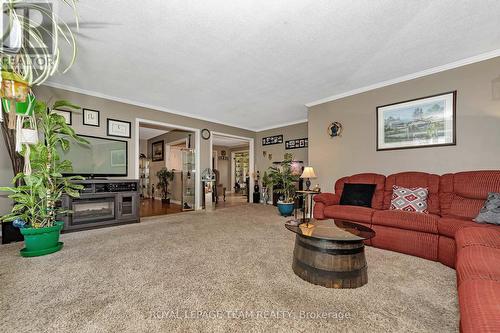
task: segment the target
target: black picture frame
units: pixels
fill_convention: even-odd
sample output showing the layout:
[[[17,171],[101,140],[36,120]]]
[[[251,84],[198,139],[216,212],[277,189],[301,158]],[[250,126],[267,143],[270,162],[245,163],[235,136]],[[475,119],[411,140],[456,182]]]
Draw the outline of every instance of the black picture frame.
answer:
[[[154,162],[157,162],[164,161],[164,150],[165,146],[164,144],[164,140],[160,140],[153,143],[152,144],[151,154],[153,163]],[[157,156],[155,150],[156,149],[160,149],[160,156]]]
[[[285,149],[288,150],[293,149],[308,148],[308,138],[302,138],[298,139],[293,139],[285,141]]]
[[[61,109],[55,109],[54,111],[64,117],[65,119],[66,124],[72,126],[72,111]],[[68,117],[68,118],[65,116],[66,114]]]
[[[100,127],[100,111],[98,110],[83,108],[83,125],[88,126],[96,127]],[[87,118],[87,114],[88,112],[97,113],[97,125],[89,123],[86,122]]]
[[[107,136],[113,137],[130,138],[131,138],[131,122],[108,118],[107,121]],[[113,134],[111,131],[111,127],[110,129],[111,122],[120,123],[121,123],[127,126],[128,128],[128,134],[118,135],[120,134]]]
[[[382,151],[399,150],[406,149],[427,148],[434,147],[455,146],[457,142],[456,123],[457,90],[447,92],[418,98],[417,98],[389,104],[384,105],[376,107],[376,151]],[[384,126],[384,131],[383,133],[385,138],[385,124],[378,123],[385,118],[381,114],[384,108],[393,107],[402,104],[415,102],[420,101],[425,102],[426,99],[430,99],[438,97],[444,97],[448,95],[451,95],[451,114],[452,117],[451,122],[452,132],[451,138],[451,142],[431,144],[421,144],[401,146],[389,147],[382,147],[380,137],[381,133],[380,128]]]
[[[283,135],[274,135],[276,136],[271,136],[262,138],[262,145],[265,146],[278,144],[282,144],[283,142]]]

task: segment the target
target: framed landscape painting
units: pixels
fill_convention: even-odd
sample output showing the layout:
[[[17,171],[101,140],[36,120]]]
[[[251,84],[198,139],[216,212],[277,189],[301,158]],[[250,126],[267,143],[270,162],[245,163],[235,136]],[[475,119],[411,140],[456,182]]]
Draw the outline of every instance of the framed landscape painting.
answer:
[[[456,97],[457,91],[436,95],[377,107],[377,151],[383,150],[404,149],[428,147],[454,145],[456,144],[456,121],[455,117],[456,109]]]
[[[154,162],[163,161],[164,159],[164,140],[160,140],[162,141],[159,141],[152,143],[152,161]]]

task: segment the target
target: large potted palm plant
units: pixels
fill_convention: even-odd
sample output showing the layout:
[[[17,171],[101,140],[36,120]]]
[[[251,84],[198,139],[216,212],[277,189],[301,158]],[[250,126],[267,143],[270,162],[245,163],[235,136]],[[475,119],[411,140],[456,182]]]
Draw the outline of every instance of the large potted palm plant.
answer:
[[[165,203],[170,204],[170,200],[169,196],[170,192],[168,191],[168,187],[171,181],[173,181],[174,176],[174,172],[165,168],[160,169],[157,173],[158,180],[157,187],[162,193],[162,202]]]
[[[277,186],[277,188],[273,188],[273,192],[280,195],[280,199],[278,202],[278,210],[282,216],[289,216],[293,214],[294,206],[294,199],[296,187],[295,183],[299,180],[299,176],[293,174],[292,169],[292,165],[293,155],[289,153],[285,153],[283,161],[279,163],[279,165],[270,167],[268,170],[268,174],[271,179],[272,186]]]
[[[63,173],[72,172],[72,163],[67,160],[61,160],[59,152],[69,150],[71,140],[83,144],[88,143],[83,139],[78,137],[72,128],[67,125],[64,118],[53,110],[62,107],[77,109],[78,107],[66,101],[57,101],[51,108],[47,108],[46,103],[37,101],[35,106],[34,115],[41,137],[37,144],[23,145],[24,154],[29,148],[29,164],[32,168],[19,173],[13,178],[12,183],[19,185],[14,187],[1,187],[0,191],[6,191],[12,193],[8,196],[15,202],[10,214],[1,217],[2,222],[13,222],[21,228],[21,232],[24,236],[25,248],[21,250],[21,255],[28,257],[43,255],[59,251],[64,243],[59,242],[59,236],[63,226],[63,222],[57,221],[58,215],[72,212],[61,210],[59,203],[63,193],[73,197],[78,197],[82,186],[72,182],[84,178],[77,176],[65,177]]]

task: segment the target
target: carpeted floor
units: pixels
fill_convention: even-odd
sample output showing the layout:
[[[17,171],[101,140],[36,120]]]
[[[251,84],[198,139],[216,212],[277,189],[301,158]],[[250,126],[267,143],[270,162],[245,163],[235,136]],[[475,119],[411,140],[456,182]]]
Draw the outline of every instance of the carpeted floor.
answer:
[[[294,235],[283,227],[284,219],[279,217],[272,206],[247,205],[203,213],[188,213],[150,219],[144,223],[62,235],[65,246],[61,252],[43,257],[29,259],[20,257],[18,252],[22,244],[0,246],[0,332],[245,332],[458,332],[458,313],[454,270],[431,261],[370,247],[366,249],[369,268],[369,284],[354,290],[335,290],[312,285],[295,276],[291,268]]]

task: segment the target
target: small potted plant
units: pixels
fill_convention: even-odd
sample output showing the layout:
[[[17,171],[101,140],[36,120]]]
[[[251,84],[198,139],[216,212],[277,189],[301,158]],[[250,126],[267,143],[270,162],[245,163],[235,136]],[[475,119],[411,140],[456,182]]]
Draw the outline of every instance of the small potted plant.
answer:
[[[53,110],[59,107],[80,108],[65,101],[56,101],[49,110],[45,102],[36,101],[35,112],[34,116],[39,130],[43,137],[35,144],[24,145],[23,150],[24,156],[29,156],[29,160],[24,162],[31,166],[31,170],[27,169],[14,177],[11,183],[19,185],[14,187],[1,187],[0,191],[6,191],[12,193],[8,196],[15,202],[10,214],[1,217],[2,222],[12,222],[20,228],[21,233],[24,237],[25,248],[21,249],[21,255],[27,257],[39,256],[59,251],[64,244],[58,240],[63,226],[63,222],[57,221],[58,215],[72,212],[63,210],[57,206],[64,192],[73,197],[79,197],[79,191],[84,187],[71,181],[84,179],[78,176],[65,177],[61,174],[73,171],[71,161],[61,160],[58,150],[68,151],[70,144],[70,140],[83,144],[88,143],[75,134],[74,130],[65,123],[65,119]],[[25,153],[29,148],[29,154]]]
[[[162,168],[161,170],[157,172],[158,182],[157,187],[162,193],[162,202],[168,204],[170,204],[170,200],[169,196],[170,192],[168,190],[169,183],[173,180],[174,176],[174,172],[166,168]]]
[[[273,166],[269,168],[269,177],[271,178],[273,186],[277,186],[280,188],[274,188],[272,192],[280,194],[280,199],[278,202],[278,210],[282,216],[292,216],[294,208],[295,182],[299,181],[299,176],[293,174],[292,169],[293,154],[288,153],[284,155],[284,160],[277,166]]]

